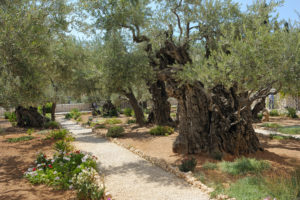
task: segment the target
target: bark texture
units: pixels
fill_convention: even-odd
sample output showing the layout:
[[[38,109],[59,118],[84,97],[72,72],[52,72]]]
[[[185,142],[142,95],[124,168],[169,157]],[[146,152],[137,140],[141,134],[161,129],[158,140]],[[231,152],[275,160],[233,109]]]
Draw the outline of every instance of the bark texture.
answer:
[[[263,111],[266,106],[266,105],[265,101],[266,97],[259,99],[254,106],[252,110],[252,116],[253,122],[259,122],[262,120],[258,118],[258,113],[262,111]]]
[[[144,115],[142,107],[140,106],[136,98],[132,92],[128,92],[130,93],[127,93],[124,95],[128,98],[131,105],[134,111],[136,119],[136,121],[140,126],[144,125],[145,121],[144,120]]]
[[[51,121],[55,121],[55,114],[56,106],[56,102],[52,102],[51,113]]]
[[[252,153],[262,149],[252,126],[252,116],[251,109],[244,100],[246,98],[242,96],[237,96],[236,92],[234,88],[228,90],[221,86],[217,86],[207,93],[200,81],[192,85],[188,84],[183,85],[179,88],[176,88],[177,84],[173,84],[168,91],[170,92],[170,96],[176,97],[180,106],[179,115],[179,135],[176,139],[173,145],[173,151],[177,153],[194,154],[202,152],[207,153],[213,153],[224,152],[236,155],[240,155]]]
[[[36,127],[38,128],[43,127],[44,124],[47,120],[47,118],[43,116],[38,112],[37,108],[31,107],[28,109],[21,106],[18,106],[16,109],[17,126],[22,127]]]
[[[173,122],[172,121],[171,116],[170,118],[171,107],[170,103],[168,101],[168,97],[165,86],[165,82],[158,79],[155,83],[151,84],[149,90],[152,95],[153,106],[148,118],[148,123],[153,123],[159,125],[168,125]]]

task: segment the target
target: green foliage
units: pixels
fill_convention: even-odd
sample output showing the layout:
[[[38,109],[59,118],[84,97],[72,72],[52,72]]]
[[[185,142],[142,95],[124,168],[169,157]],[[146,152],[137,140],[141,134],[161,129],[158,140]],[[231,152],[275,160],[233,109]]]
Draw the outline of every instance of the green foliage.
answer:
[[[263,116],[262,112],[261,114],[260,112],[257,116],[259,120],[262,120]]]
[[[287,116],[293,118],[298,118],[297,112],[296,109],[290,107],[285,109],[288,111]]]
[[[209,162],[205,162],[202,166],[203,169],[207,170],[211,170],[218,169],[218,167],[216,163]]]
[[[60,126],[58,122],[54,121],[48,121],[50,122],[46,122],[44,125],[44,128],[49,129],[58,129]]]
[[[54,149],[59,152],[69,152],[73,150],[73,146],[68,142],[63,140],[61,140],[57,141],[54,145]]]
[[[269,135],[270,139],[282,140],[286,139],[286,137],[274,134],[271,134]]]
[[[262,160],[260,161],[253,158],[246,158],[244,157],[242,158],[237,159],[233,162],[228,162],[224,161],[220,163],[220,167],[222,171],[232,175],[243,175],[249,173],[259,174],[260,173],[265,170],[270,168],[270,164],[267,162]]]
[[[124,129],[123,127],[119,126],[114,126],[116,127],[111,127],[109,128],[107,133],[106,136],[108,137],[112,137],[114,138],[123,136],[125,134],[123,134],[125,130]]]
[[[282,126],[276,123],[265,123],[260,126],[264,127],[277,129],[282,127]]]
[[[97,129],[102,129],[106,128],[106,125],[104,124],[95,124],[94,128]]]
[[[125,108],[123,112],[124,112],[125,116],[129,117],[132,116],[132,111],[134,111],[130,108]]]
[[[12,123],[17,121],[15,112],[5,112],[4,115],[5,119],[6,119],[10,120],[8,121]]]
[[[136,123],[136,119],[128,119],[127,122],[127,124],[132,124]]]
[[[119,119],[115,118],[110,118],[112,119],[106,119],[104,123],[107,124],[113,125],[116,124],[120,124],[123,122]]]
[[[71,113],[67,113],[66,115],[65,113],[65,119],[72,119],[72,117],[73,117]]]
[[[156,136],[158,135],[167,136],[173,133],[174,133],[174,129],[172,127],[164,126],[157,126],[151,129],[150,130],[150,134],[152,135],[156,135]]]
[[[67,137],[68,133],[69,132],[65,129],[61,129],[59,130],[55,130],[51,131],[49,135],[47,137],[48,139],[52,138],[51,139],[59,140],[60,139],[65,139]]]
[[[34,139],[34,137],[32,136],[21,136],[23,137],[13,138],[8,138],[6,141],[10,143],[15,143],[24,141],[28,141]]]
[[[277,112],[279,111],[274,109],[272,110],[271,110],[269,114],[271,115],[269,116],[280,116],[279,112]]]
[[[53,103],[49,102],[44,105],[45,107],[45,113],[52,113],[52,104]],[[43,112],[43,106],[38,106],[38,112],[42,114]]]
[[[34,129],[28,129],[26,132],[29,136],[33,134],[32,133],[36,132],[35,131]]]
[[[246,177],[244,178],[239,180],[235,183],[231,185],[229,189],[225,192],[231,197],[235,197],[236,199],[251,200],[260,200],[265,198],[269,196],[267,189],[267,188],[263,179],[258,177]]]
[[[300,134],[300,126],[289,126],[285,127],[281,127],[276,130],[278,131],[285,134],[289,134],[293,135]]]
[[[197,162],[195,158],[190,158],[192,159],[186,159],[182,160],[182,162],[180,166],[179,165],[179,170],[183,172],[194,171],[195,168],[197,164]]]
[[[76,120],[80,118],[81,114],[78,109],[74,108],[76,109],[72,109],[70,113],[68,113],[65,115],[65,119],[75,119]]]
[[[79,151],[68,153],[61,151],[52,156],[54,158],[47,158],[46,154],[40,153],[37,157],[36,162],[36,166],[33,168],[29,168],[23,175],[33,184],[46,184],[52,186],[57,189],[76,189],[78,199],[91,199],[95,200],[102,199],[104,192],[104,188],[100,188],[97,184],[96,179],[97,172],[96,171],[96,157],[89,155],[84,154]]]
[[[9,119],[9,118],[11,114],[11,112],[4,112],[4,117],[5,119]]]

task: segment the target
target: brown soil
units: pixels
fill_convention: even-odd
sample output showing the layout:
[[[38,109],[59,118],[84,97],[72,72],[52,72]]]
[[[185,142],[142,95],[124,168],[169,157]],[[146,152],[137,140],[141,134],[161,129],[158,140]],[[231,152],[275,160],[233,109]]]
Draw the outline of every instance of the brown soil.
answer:
[[[44,136],[41,134],[34,133],[31,135],[35,137],[35,139],[29,141],[25,141],[16,143],[9,143],[5,141],[9,138],[15,138],[27,135],[25,129],[15,128],[11,127],[10,123],[4,120],[0,120],[0,128],[4,128],[4,132],[0,134],[0,200],[21,200],[42,200],[57,199],[61,200],[66,199],[74,199],[75,195],[73,191],[58,191],[51,188],[45,185],[33,185],[23,178],[23,173],[30,167],[34,165],[34,161],[36,157],[37,152],[43,151],[49,156],[52,152],[52,147],[53,143],[51,141],[41,140]]]

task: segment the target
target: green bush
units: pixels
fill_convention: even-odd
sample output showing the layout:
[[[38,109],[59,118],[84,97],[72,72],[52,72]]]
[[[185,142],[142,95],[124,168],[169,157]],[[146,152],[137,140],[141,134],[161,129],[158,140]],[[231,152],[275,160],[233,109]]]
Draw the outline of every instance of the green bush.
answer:
[[[71,144],[70,143],[63,140],[61,140],[57,141],[54,145],[54,149],[59,152],[70,152],[73,148]]]
[[[197,162],[195,158],[190,158],[192,159],[184,159],[179,167],[179,170],[183,172],[194,171],[195,168],[197,164]]]
[[[157,126],[151,129],[150,130],[150,134],[153,135],[160,135],[167,136],[173,133],[174,133],[174,129],[172,127],[164,126]]]
[[[57,140],[58,139],[65,139],[67,137],[68,133],[69,132],[65,129],[61,129],[59,130],[55,130],[51,131],[49,135],[48,134],[47,139],[51,139],[49,138]]]
[[[17,121],[15,112],[5,112],[4,116],[5,114],[5,119],[8,119],[9,122],[13,123]]]
[[[65,113],[65,119],[72,119],[73,117],[71,113],[67,113],[66,115]]]
[[[104,124],[95,124],[94,127],[96,129],[102,129],[106,128],[106,125]]]
[[[51,158],[47,158],[46,154],[40,153],[37,157],[36,162],[36,166],[27,170],[23,175],[33,184],[46,184],[52,186],[57,189],[76,189],[78,199],[102,199],[104,192],[104,188],[100,188],[97,184],[95,176],[96,176],[96,157],[84,154],[79,151],[74,152],[66,154],[66,152],[60,151]]]
[[[134,111],[130,108],[125,108],[123,112],[124,112],[125,116],[129,117],[132,116],[132,111]]]
[[[72,118],[76,120],[81,116],[81,114],[78,109],[74,108],[76,109],[72,109],[71,112]]]
[[[122,122],[120,119],[113,118],[105,120],[105,122],[103,123],[112,125],[117,124],[121,124]]]
[[[243,158],[245,157],[237,159],[233,162],[228,162],[224,161],[220,163],[220,166],[222,171],[232,175],[237,175],[251,173],[258,174],[262,172],[262,171],[270,168],[270,164],[268,162],[264,161],[257,160],[253,158]]]
[[[49,129],[58,129],[60,126],[58,122],[54,121],[48,121],[50,122],[46,122],[44,125],[44,128]]]
[[[209,162],[205,162],[202,166],[203,169],[208,170],[213,170],[218,168],[217,164],[215,163]]]
[[[272,110],[271,110],[269,114],[271,115],[269,116],[280,116],[279,112],[277,111],[279,110],[274,110],[276,109]]]
[[[136,119],[128,119],[127,122],[127,124],[132,124],[136,123]]]
[[[286,107],[287,113],[288,111],[287,116],[293,118],[298,118],[296,109],[292,108],[287,108]]]
[[[223,153],[221,152],[213,152],[211,153],[210,154],[210,155],[213,159],[218,160],[222,160],[223,158]]]
[[[27,141],[34,139],[34,137],[32,136],[21,136],[23,137],[13,138],[8,138],[6,141],[10,143],[14,143],[18,142]]]
[[[108,129],[108,131],[106,135],[107,137],[111,137],[116,138],[114,137],[119,137],[123,136],[124,130],[125,132],[124,128],[119,126],[114,126],[116,127],[112,127]]]

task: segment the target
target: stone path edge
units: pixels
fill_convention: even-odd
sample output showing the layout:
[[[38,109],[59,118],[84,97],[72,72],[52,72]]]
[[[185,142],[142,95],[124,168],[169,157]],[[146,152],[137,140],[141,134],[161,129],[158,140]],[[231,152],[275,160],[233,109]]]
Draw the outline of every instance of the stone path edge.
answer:
[[[106,139],[111,142],[116,144],[128,150],[142,158],[148,161],[154,165],[168,172],[173,174],[178,177],[184,180],[189,184],[200,189],[200,190],[208,195],[210,195],[210,193],[214,191],[214,189],[207,186],[193,177],[192,172],[188,172],[186,173],[182,172],[177,168],[179,167],[174,167],[166,162],[165,160],[160,160],[147,155],[140,150],[134,147],[125,144],[121,142],[116,138],[111,138],[99,133],[93,128],[92,127],[92,132],[94,133],[98,136]],[[231,198],[226,195],[220,194],[222,195],[218,195],[216,198],[212,198],[209,200],[236,200],[235,198]]]

